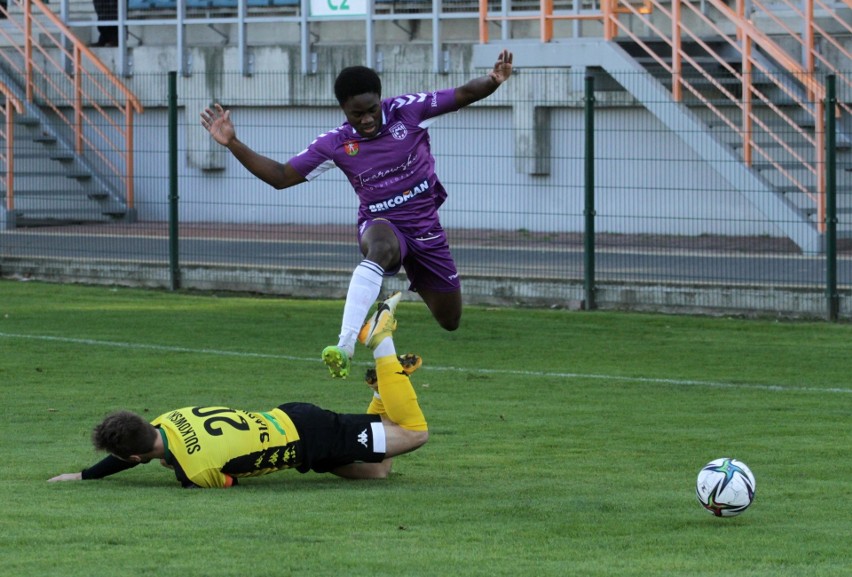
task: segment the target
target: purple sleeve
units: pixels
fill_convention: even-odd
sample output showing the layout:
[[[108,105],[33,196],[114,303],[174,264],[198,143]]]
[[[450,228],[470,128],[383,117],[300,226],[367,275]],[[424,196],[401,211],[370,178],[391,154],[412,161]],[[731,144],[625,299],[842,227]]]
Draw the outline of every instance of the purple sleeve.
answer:
[[[430,96],[428,111],[423,118],[429,118],[452,112],[458,111],[460,108],[456,102],[455,95],[455,88],[449,88],[436,91]]]
[[[312,180],[321,174],[335,166],[332,156],[334,138],[341,128],[340,127],[332,131],[320,135],[303,150],[288,161],[291,167],[308,180]]]
[[[409,121],[415,123],[419,121],[431,119],[441,115],[456,111],[460,108],[457,104],[455,98],[455,87],[431,92],[421,92],[405,94],[388,99],[390,111],[397,110],[397,114],[408,117]]]

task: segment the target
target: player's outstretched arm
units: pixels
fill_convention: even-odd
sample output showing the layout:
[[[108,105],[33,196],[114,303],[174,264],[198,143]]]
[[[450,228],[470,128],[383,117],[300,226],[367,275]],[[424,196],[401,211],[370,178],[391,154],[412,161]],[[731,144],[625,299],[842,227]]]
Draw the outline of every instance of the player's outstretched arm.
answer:
[[[259,179],[279,190],[307,181],[307,180],[288,164],[283,164],[265,156],[257,153],[237,138],[235,128],[230,117],[230,110],[226,110],[217,102],[212,108],[206,108],[200,114],[202,126],[207,130],[215,141],[226,147],[243,166]]]
[[[50,482],[82,480],[99,479],[135,467],[140,463],[120,459],[112,455],[107,455],[104,459],[79,473],[67,473],[59,475],[48,480]]]
[[[496,62],[492,70],[485,76],[474,79],[463,85],[456,88],[455,93],[456,103],[461,107],[469,105],[490,95],[496,91],[499,86],[507,80],[511,76],[513,68],[513,54],[504,48],[500,53]]]

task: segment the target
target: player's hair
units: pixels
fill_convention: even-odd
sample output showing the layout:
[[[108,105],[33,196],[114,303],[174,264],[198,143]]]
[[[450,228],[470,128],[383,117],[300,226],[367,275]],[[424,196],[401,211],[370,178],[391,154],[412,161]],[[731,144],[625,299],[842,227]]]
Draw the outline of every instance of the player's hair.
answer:
[[[92,433],[92,441],[95,448],[126,459],[133,455],[140,455],[150,452],[153,448],[158,432],[151,424],[142,417],[129,411],[119,411],[110,414],[98,425],[94,429]]]
[[[373,69],[363,66],[352,66],[343,69],[338,75],[334,85],[334,90],[335,96],[341,106],[351,98],[362,94],[373,93],[381,96],[382,88],[381,81],[378,75]]]

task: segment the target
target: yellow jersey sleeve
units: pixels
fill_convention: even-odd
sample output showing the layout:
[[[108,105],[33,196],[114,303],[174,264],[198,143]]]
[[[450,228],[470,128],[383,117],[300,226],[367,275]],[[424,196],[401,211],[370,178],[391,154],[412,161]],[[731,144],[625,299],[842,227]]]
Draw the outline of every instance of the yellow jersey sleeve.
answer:
[[[231,477],[245,477],[262,475],[298,465],[300,460],[298,433],[289,417],[278,408],[265,412],[252,412],[215,406],[211,407],[186,407],[163,414],[151,423],[162,430],[166,448],[166,461],[177,465],[176,474],[182,482],[205,488],[231,486]]]

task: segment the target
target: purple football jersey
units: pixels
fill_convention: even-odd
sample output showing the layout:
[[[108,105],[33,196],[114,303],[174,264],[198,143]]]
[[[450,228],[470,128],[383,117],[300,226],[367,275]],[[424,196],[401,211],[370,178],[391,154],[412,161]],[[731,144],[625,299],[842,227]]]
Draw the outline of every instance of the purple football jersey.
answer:
[[[372,218],[386,218],[407,234],[427,233],[437,220],[437,209],[446,199],[446,192],[434,171],[435,162],[430,150],[429,125],[440,115],[458,110],[452,88],[428,93],[422,92],[389,98],[382,101],[383,126],[376,136],[368,138],[361,137],[348,122],[326,133],[321,134],[304,150],[289,160],[290,165],[309,181],[335,166],[341,169],[349,180],[360,200],[358,224]]]

